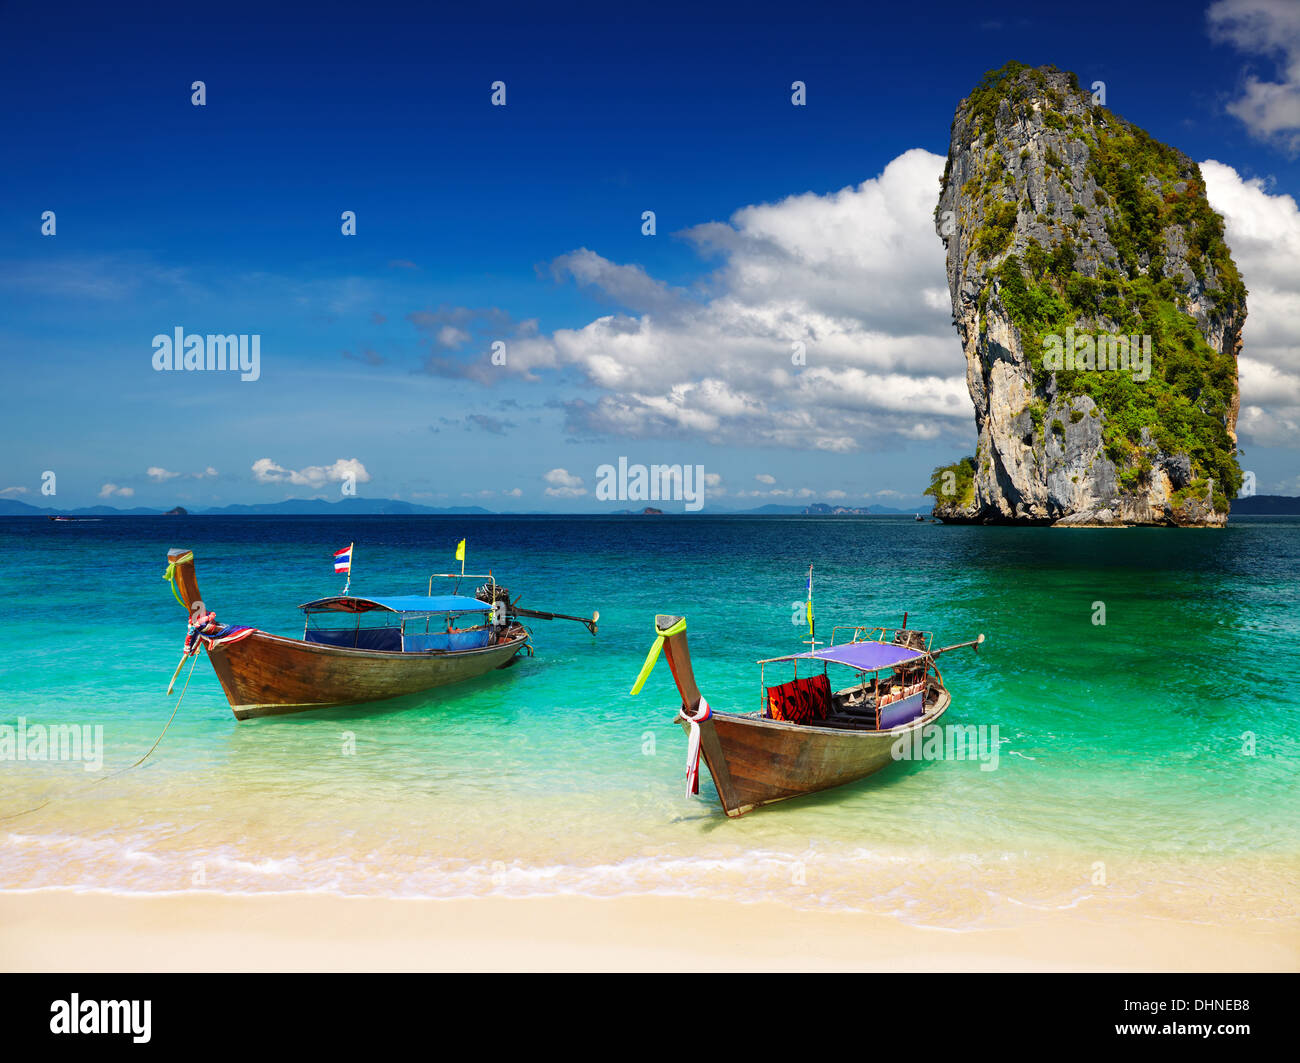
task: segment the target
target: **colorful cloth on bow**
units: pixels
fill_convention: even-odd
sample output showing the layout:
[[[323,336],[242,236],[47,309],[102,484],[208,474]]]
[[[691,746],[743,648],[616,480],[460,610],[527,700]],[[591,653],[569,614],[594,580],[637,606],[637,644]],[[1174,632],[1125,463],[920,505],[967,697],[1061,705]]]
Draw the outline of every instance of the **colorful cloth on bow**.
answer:
[[[209,647],[239,641],[254,633],[257,629],[245,626],[231,625],[222,625],[215,632],[205,633],[204,637],[207,641]]]

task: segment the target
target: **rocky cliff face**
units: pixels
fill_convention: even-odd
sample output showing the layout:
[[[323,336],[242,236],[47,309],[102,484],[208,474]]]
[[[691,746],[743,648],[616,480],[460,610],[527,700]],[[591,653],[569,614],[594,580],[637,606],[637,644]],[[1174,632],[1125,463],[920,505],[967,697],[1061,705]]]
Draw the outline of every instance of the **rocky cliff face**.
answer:
[[[935,222],[945,244],[954,320],[963,344],[978,433],[976,455],[933,473],[934,514],[947,520],[986,522],[1222,525],[1240,484],[1235,432],[1238,404],[1236,364],[1246,312],[1246,291],[1224,241],[1222,219],[1209,207],[1196,163],[1093,102],[1071,74],[1010,64],[988,75],[956,111]]]

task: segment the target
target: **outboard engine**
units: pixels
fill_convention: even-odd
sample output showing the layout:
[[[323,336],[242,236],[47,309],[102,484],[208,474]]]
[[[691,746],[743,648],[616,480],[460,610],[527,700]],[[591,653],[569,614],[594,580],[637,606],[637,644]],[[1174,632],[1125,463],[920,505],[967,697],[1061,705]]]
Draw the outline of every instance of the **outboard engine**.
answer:
[[[510,622],[510,605],[511,601],[508,588],[494,583],[481,585],[477,588],[475,597],[479,600],[492,605],[491,623],[493,627],[499,631],[508,626]]]

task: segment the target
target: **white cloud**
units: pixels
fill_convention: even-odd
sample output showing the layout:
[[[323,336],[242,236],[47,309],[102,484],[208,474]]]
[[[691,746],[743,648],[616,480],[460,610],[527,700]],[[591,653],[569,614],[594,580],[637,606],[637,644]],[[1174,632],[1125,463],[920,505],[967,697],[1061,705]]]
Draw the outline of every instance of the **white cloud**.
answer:
[[[1275,59],[1277,80],[1263,79],[1250,72],[1245,74],[1241,94],[1227,105],[1228,112],[1242,121],[1253,135],[1261,139],[1274,141],[1293,154],[1300,152],[1300,4],[1293,0],[1218,0],[1206,10],[1211,38],[1234,46],[1242,52]]]
[[[624,305],[637,307],[644,310],[671,309],[683,295],[682,291],[671,289],[665,284],[650,277],[640,265],[617,265],[585,247],[557,258],[551,265],[552,274],[558,278],[571,277],[581,286],[595,289],[600,295]]]
[[[371,476],[358,459],[338,459],[330,466],[309,466],[300,470],[286,469],[268,458],[262,458],[255,461],[251,468],[256,482],[270,484],[281,483],[318,488],[329,482],[343,482],[346,478],[358,483],[370,482]]]
[[[1300,272],[1300,208],[1293,196],[1269,194],[1263,179],[1243,179],[1235,169],[1212,159],[1200,164],[1211,205],[1225,217],[1225,236],[1249,293],[1243,347],[1238,363],[1241,406],[1237,433],[1258,445],[1294,447],[1300,443]]]
[[[510,344],[509,370],[533,378],[543,371],[575,368],[605,395],[568,404],[569,427],[573,432],[650,437],[667,432],[694,434],[716,443],[739,442],[838,452],[943,433],[969,435],[973,422],[962,351],[951,322],[942,244],[934,234],[932,212],[944,158],[915,148],[894,159],[876,178],[824,195],[808,193],[741,209],[726,222],[702,224],[682,234],[703,254],[720,259],[718,269],[692,289],[673,288],[649,276],[641,266],[615,263],[584,247],[552,262],[552,273],[589,289],[621,308],[582,327],[517,337]]]
[[[104,499],[115,497],[126,498],[133,497],[135,492],[133,488],[121,486],[110,482],[102,485],[98,495],[99,498]]]
[[[206,467],[204,471],[185,474],[168,470],[160,466],[151,466],[146,471],[147,476],[156,483],[162,483],[174,478],[184,475],[192,479],[200,479],[216,477],[218,473],[216,469],[210,466]]]
[[[506,496],[516,498],[522,497],[523,493],[521,489],[516,487],[502,492]]]
[[[22,494],[28,494],[28,488],[24,486],[12,486],[0,490],[0,497],[11,497]]]
[[[582,478],[572,474],[562,468],[555,468],[546,473],[543,478],[546,483],[550,485],[544,490],[547,496],[567,498],[581,496],[588,493]]]
[[[704,255],[717,256],[717,269],[690,289],[668,286],[638,266],[615,263],[584,247],[554,261],[552,271],[610,300],[617,308],[579,328],[543,334],[531,322],[510,338],[506,370],[534,380],[543,372],[576,370],[599,394],[566,403],[568,427],[573,434],[648,437],[694,435],[714,444],[767,445],[835,453],[951,438],[968,443],[974,422],[960,343],[951,324],[942,244],[934,235],[932,214],[943,158],[914,148],[893,159],[876,178],[825,195],[806,193],[736,211],[728,221],[703,224],[683,233]],[[1251,295],[1240,369],[1242,404],[1238,430],[1258,444],[1295,445],[1300,409],[1300,213],[1292,196],[1269,194],[1264,181],[1244,179],[1230,167],[1212,160],[1202,164],[1211,203],[1225,216],[1227,238]],[[422,325],[460,323],[479,312],[443,309]],[[1257,0],[1224,5],[1224,10],[1276,13],[1282,8]],[[795,343],[803,344],[804,365],[791,358]]]
[[[769,474],[756,474],[754,478],[757,481],[764,484],[769,485],[775,484],[776,480],[775,477]]]

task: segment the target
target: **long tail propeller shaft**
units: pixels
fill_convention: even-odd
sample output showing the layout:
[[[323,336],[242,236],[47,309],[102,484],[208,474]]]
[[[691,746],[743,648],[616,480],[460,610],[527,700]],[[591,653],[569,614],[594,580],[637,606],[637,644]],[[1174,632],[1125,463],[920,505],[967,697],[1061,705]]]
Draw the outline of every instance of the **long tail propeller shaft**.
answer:
[[[528,609],[514,604],[510,609],[514,614],[535,619],[552,620],[558,619],[575,621],[586,626],[593,636],[597,633],[597,625],[599,618],[599,612],[595,611],[590,618],[581,617]]]
[[[985,636],[982,632],[976,639],[969,641],[952,645],[931,651],[930,657],[935,657],[943,653],[962,648],[974,647],[978,653],[978,646],[985,641]]]

